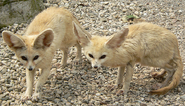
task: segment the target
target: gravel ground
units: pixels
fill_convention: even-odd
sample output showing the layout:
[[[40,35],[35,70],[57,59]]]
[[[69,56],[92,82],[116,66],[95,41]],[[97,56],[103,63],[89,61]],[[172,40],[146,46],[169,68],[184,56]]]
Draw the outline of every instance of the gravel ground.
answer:
[[[20,100],[21,94],[25,92],[26,86],[25,75],[26,77],[25,69],[16,58],[14,53],[8,49],[6,45],[2,40],[2,36],[0,36],[0,100],[0,105],[10,106],[11,105],[21,105],[28,106],[26,105],[43,106],[63,106],[61,105],[69,106],[73,105],[92,106],[97,105],[120,106],[156,106],[165,106],[169,105],[178,106],[185,106],[185,85],[182,80],[179,86],[164,95],[159,96],[155,95],[149,95],[148,91],[157,80],[153,79],[150,74],[152,69],[153,68],[140,66],[139,64],[135,65],[135,70],[128,94],[127,99],[122,99],[125,97],[115,95],[115,91],[109,91],[108,87],[116,82],[117,68],[103,67],[97,70],[92,70],[90,63],[83,55],[83,61],[77,65],[72,61],[75,57],[76,49],[72,47],[69,52],[68,64],[65,68],[55,67],[54,66],[61,61],[61,56],[62,52],[60,50],[56,51],[55,57],[53,60],[53,65],[50,76],[43,87],[43,93],[42,98],[37,102],[33,102],[29,100],[23,103]],[[177,36],[179,43],[179,47],[183,61],[184,66],[185,64],[185,41],[184,43],[185,35],[185,0],[179,0],[175,1],[169,0],[132,0],[128,1],[124,0],[77,0],[54,0],[44,0],[45,7],[54,6],[65,7],[71,11],[81,23],[86,30],[93,35],[108,36],[120,30],[124,26],[128,25],[129,23],[125,21],[125,15],[135,15],[144,19],[149,22],[162,26],[172,31]],[[2,29],[1,30],[9,30],[18,34],[22,34],[29,23],[24,23],[20,24],[16,24]],[[37,80],[41,72],[37,70],[35,79]],[[155,71],[161,70],[156,67]],[[185,80],[185,76],[183,73],[183,80]]]

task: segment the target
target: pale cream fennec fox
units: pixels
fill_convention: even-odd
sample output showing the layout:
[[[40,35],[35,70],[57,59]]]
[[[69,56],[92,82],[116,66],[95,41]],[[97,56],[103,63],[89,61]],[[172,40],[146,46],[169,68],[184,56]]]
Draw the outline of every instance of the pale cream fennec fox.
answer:
[[[51,7],[38,14],[30,24],[27,29],[24,35],[23,36],[17,35],[14,34],[8,31],[3,31],[2,35],[5,42],[6,42],[10,49],[14,51],[17,57],[20,61],[26,68],[26,78],[27,88],[25,93],[22,97],[22,100],[32,99],[33,100],[38,100],[41,96],[41,89],[43,85],[47,79],[50,72],[51,64],[51,62],[54,56],[56,48],[57,49],[61,49],[63,52],[62,63],[65,67],[67,61],[68,49],[70,47],[76,45],[77,49],[77,54],[76,59],[79,60],[81,59],[81,47],[78,42],[77,38],[74,34],[73,31],[74,27],[73,22],[79,27],[81,27],[81,26],[75,17],[67,10],[63,8],[59,8]],[[42,68],[42,72],[36,84],[35,91],[32,97],[34,80],[34,76],[35,72],[38,68]],[[87,32],[86,34],[90,36]]]
[[[156,90],[151,90],[150,93],[153,94],[158,94],[158,95],[167,93],[171,89],[176,87],[179,83],[182,76],[183,70],[183,66],[178,46],[178,42],[176,36],[166,29],[150,23],[143,22],[137,24],[131,25],[126,28],[118,33],[108,38],[106,37],[96,36],[88,37],[75,23],[74,32],[79,38],[79,41],[84,50],[84,53],[91,62],[93,68],[98,68],[101,66],[119,67],[118,75],[117,80],[117,86],[122,85],[123,81],[123,77],[125,69],[126,69],[125,81],[123,85],[123,91],[125,95],[129,89],[131,79],[133,74],[134,68],[134,63],[140,63],[141,65],[164,68],[168,75],[164,82],[161,84],[160,89]]]

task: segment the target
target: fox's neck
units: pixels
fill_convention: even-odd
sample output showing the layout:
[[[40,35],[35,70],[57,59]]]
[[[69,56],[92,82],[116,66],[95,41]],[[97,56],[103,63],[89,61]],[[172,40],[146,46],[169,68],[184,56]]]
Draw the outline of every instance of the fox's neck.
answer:
[[[107,60],[104,64],[104,65],[112,67],[124,66],[128,64],[128,63],[132,61],[136,61],[137,59],[137,51],[138,47],[137,47],[133,44],[129,43],[126,43],[122,44],[122,46],[116,49],[110,51],[113,52],[110,54],[112,54],[109,59],[110,60]]]
[[[128,52],[124,49],[118,48],[120,49],[116,49],[112,51],[112,54],[109,59],[105,62],[104,63],[103,65],[113,67],[124,66],[130,61],[130,57],[131,57],[129,53],[128,55]]]

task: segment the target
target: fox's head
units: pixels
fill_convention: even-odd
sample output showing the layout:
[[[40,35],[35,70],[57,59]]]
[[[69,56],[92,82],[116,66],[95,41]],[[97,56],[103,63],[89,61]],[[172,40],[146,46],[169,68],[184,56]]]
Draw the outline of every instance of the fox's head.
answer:
[[[8,31],[3,31],[2,35],[5,42],[9,47],[12,51],[14,51],[17,57],[24,66],[30,71],[34,70],[37,64],[43,59],[44,51],[50,46],[52,42],[54,37],[54,33],[53,33],[52,29],[47,29],[37,35],[33,35],[25,36],[16,35]]]
[[[87,59],[91,61],[91,64],[94,69],[98,68],[106,62],[109,61],[111,61],[111,58],[113,58],[113,52],[116,52],[116,49],[119,48],[124,41],[129,31],[128,27],[118,33],[109,37],[94,36],[90,37],[86,35],[87,34],[83,32],[83,30],[74,23],[74,33],[78,38],[80,45],[83,47],[84,51],[85,56],[86,54]]]

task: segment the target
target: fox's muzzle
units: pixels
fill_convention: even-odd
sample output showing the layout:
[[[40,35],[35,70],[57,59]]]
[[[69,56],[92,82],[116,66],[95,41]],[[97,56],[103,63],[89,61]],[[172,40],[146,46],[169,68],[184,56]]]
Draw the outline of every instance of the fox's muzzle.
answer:
[[[34,70],[33,69],[31,66],[27,69],[30,71]]]
[[[92,68],[96,69],[100,67],[102,65],[98,64],[97,60],[95,60],[95,61],[90,64],[92,64]]]
[[[99,67],[97,66],[95,66],[92,68],[96,69]]]

